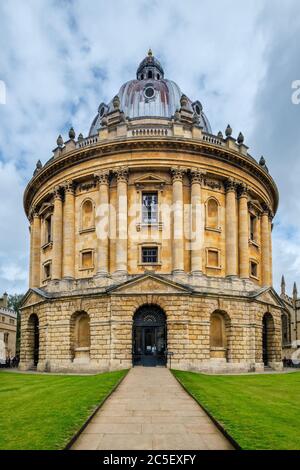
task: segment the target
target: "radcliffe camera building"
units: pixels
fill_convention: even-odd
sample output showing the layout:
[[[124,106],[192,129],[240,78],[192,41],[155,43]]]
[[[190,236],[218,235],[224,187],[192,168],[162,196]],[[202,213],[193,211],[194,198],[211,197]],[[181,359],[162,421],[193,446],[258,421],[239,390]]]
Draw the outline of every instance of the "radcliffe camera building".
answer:
[[[127,368],[133,365],[166,365],[166,351],[172,352],[172,367],[208,371],[256,371],[268,366],[279,370],[282,366],[282,319],[284,304],[272,287],[272,221],[278,206],[278,191],[262,157],[258,163],[249,153],[242,134],[235,138],[229,125],[224,133],[213,134],[201,102],[184,95],[176,83],[165,78],[161,64],[150,52],[137,69],[136,78],[122,85],[118,94],[108,103],[101,103],[87,137],[77,136],[71,128],[67,142],[60,135],[53,155],[43,167],[40,161],[24,194],[24,207],[30,223],[30,288],[23,301],[21,320],[21,369],[36,367],[42,371],[97,371]]]

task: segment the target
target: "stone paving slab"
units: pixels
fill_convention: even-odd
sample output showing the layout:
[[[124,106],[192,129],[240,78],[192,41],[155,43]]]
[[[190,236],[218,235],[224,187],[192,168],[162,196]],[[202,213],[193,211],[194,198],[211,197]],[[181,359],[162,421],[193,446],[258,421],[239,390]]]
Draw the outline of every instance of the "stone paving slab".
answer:
[[[110,396],[72,446],[73,450],[227,450],[234,449],[230,443],[216,427],[212,421],[198,405],[182,388],[167,368],[134,367],[128,374],[114,393]]]

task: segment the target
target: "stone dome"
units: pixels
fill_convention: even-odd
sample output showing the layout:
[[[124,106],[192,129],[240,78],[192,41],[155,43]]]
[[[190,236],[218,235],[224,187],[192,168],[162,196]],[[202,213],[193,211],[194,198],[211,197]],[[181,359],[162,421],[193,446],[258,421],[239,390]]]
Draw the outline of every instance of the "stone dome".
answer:
[[[152,54],[150,49],[147,57],[141,62],[137,70],[137,79],[129,81],[122,85],[117,96],[107,104],[103,103],[99,106],[98,113],[91,126],[89,136],[96,135],[99,129],[102,125],[102,119],[115,109],[114,103],[116,99],[119,103],[120,111],[124,113],[124,117],[128,119],[151,118],[156,118],[171,119],[179,109],[183,107],[192,114],[199,126],[203,128],[204,132],[212,133],[209,121],[203,111],[201,103],[197,101],[194,102],[184,95],[182,93],[179,86],[173,81],[164,78],[164,72],[160,63]]]

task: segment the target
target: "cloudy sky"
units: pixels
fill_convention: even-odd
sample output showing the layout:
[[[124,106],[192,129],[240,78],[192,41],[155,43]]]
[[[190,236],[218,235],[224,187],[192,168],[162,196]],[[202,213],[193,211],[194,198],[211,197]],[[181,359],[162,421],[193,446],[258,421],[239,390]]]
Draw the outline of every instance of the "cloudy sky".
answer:
[[[295,280],[300,284],[300,106],[292,103],[292,83],[300,78],[300,0],[187,0],[45,0],[0,0],[0,80],[6,84],[6,105],[0,105],[0,293],[6,290],[10,293],[27,291],[29,241],[28,223],[24,215],[22,203],[23,192],[38,159],[44,163],[49,159],[59,133],[66,137],[70,126],[86,135],[100,102],[110,100],[124,81],[134,78],[137,66],[150,47],[163,64],[166,76],[176,81],[189,97],[200,100],[215,132],[222,130],[230,123],[236,136],[242,130],[254,158],[264,155],[271,173],[279,186],[280,196],[280,208],[274,223],[273,239],[275,288],[279,288],[280,274],[285,273],[288,290]]]

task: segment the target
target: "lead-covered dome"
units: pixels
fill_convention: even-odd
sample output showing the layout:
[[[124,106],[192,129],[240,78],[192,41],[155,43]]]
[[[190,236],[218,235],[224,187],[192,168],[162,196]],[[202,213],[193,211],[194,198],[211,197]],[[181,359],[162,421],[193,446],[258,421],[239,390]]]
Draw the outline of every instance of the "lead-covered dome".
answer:
[[[187,96],[183,95],[178,85],[174,82],[164,78],[164,71],[159,61],[153,55],[150,49],[148,55],[141,63],[137,70],[137,79],[129,81],[122,85],[118,94],[108,105],[104,103],[100,104],[97,115],[92,124],[89,135],[94,135],[98,133],[99,128],[103,125],[105,116],[115,110],[114,101],[118,99],[120,111],[123,112],[125,118],[132,120],[142,118],[157,118],[172,119],[177,111],[181,109],[184,101],[184,108],[194,116],[195,124],[201,126],[205,132],[211,133],[211,129],[209,121],[203,111],[201,103],[198,101],[193,102]]]

